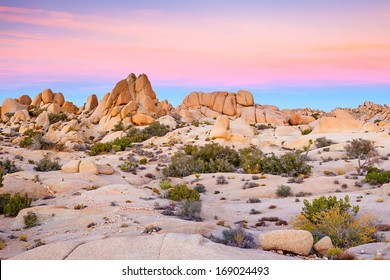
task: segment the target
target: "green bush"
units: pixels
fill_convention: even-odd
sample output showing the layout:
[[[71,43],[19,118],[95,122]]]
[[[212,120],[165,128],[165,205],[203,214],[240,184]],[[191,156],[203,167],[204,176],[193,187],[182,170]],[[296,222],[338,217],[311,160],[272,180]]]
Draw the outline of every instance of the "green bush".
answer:
[[[2,172],[4,176],[5,175],[11,173],[15,173],[21,171],[22,169],[20,167],[16,166],[15,162],[8,159],[7,159],[3,161],[0,161],[0,172]]]
[[[314,143],[315,143],[316,147],[318,148],[322,148],[327,147],[331,145],[335,144],[335,142],[331,140],[326,138],[327,137],[319,137],[321,138],[317,138]]]
[[[305,162],[305,159],[300,152],[289,152],[284,154],[279,157],[272,153],[271,155],[264,158],[261,163],[263,173],[273,174],[275,175],[286,174],[292,177],[296,177],[303,174],[310,174],[312,167]]]
[[[375,185],[381,185],[386,183],[390,183],[390,171],[384,171],[380,170],[377,168],[368,168],[368,171],[365,177],[365,182]]]
[[[373,222],[369,216],[364,216],[360,219],[356,219],[339,207],[335,206],[325,211],[321,211],[312,216],[310,221],[303,215],[299,215],[293,222],[293,227],[297,229],[306,230],[312,233],[315,243],[325,236],[329,236],[336,247],[342,248],[346,248],[358,246],[362,244],[374,242],[376,241],[376,227],[372,225]]]
[[[46,155],[45,157],[40,160],[40,161],[36,163],[34,169],[35,171],[44,172],[59,170],[61,169],[61,166],[58,161],[51,161]]]
[[[113,129],[111,130],[114,131],[122,131],[124,130],[124,126],[122,121],[120,121],[116,124],[115,124]]]
[[[60,114],[49,113],[49,120],[50,124],[53,124],[61,121],[65,121],[65,122],[69,120],[66,114],[67,113],[58,113]]]
[[[358,165],[356,168],[359,175],[362,171],[372,166],[378,162],[375,158],[378,154],[378,153],[373,144],[370,140],[363,139],[359,138],[360,139],[353,139],[351,143],[345,146],[344,148],[348,157],[352,159],[358,159]]]
[[[279,185],[276,191],[276,195],[280,197],[287,197],[291,195],[291,188],[288,186],[284,185],[280,185],[280,187]]]
[[[19,193],[15,193],[13,197],[10,193],[0,194],[0,214],[4,214],[5,216],[14,217],[23,209],[31,206],[32,199],[28,197],[27,193],[23,196],[22,197]]]
[[[36,226],[37,222],[37,217],[35,213],[30,211],[23,217],[26,228],[28,228]]]
[[[252,234],[246,232],[242,227],[239,227],[235,229],[227,229],[222,232],[222,236],[221,238],[211,235],[207,238],[215,242],[224,244],[230,246],[242,248],[249,248],[247,249],[255,248],[257,247],[253,237]]]
[[[163,170],[164,175],[175,177],[184,177],[192,174],[203,173],[232,172],[233,172],[240,162],[238,152],[228,147],[223,147],[217,144],[208,144],[198,149],[196,148],[186,148],[186,153],[179,151],[174,154],[171,159],[171,164]]]
[[[174,201],[189,200],[198,200],[200,199],[200,195],[197,191],[193,189],[190,189],[184,184],[180,185],[177,185],[169,189],[168,194],[170,199]]]
[[[28,129],[28,130],[24,132],[24,137],[18,145],[22,148],[29,148],[33,150],[45,150],[50,148],[54,145],[43,137],[43,133],[39,131],[35,131],[31,129]]]
[[[142,142],[155,136],[163,136],[170,131],[168,127],[158,122],[154,122],[147,127],[142,130],[133,127],[128,130],[127,137],[117,138],[111,142],[105,143],[97,143],[92,146],[89,153],[90,156],[94,156],[111,152],[113,150],[120,151],[124,151],[128,148],[133,147],[133,143]]]
[[[252,174],[257,174],[261,172],[262,168],[262,160],[264,159],[264,155],[261,150],[251,147],[249,148],[245,148],[240,150],[240,164],[241,166],[247,173]]]
[[[130,161],[132,162],[128,161],[124,163],[119,166],[120,170],[124,172],[136,172],[136,167],[137,169],[138,165],[136,162]]]
[[[163,190],[167,190],[171,188],[172,186],[170,180],[164,180],[160,182],[160,188]]]
[[[311,133],[311,130],[309,129],[305,129],[307,130],[303,130],[301,134],[303,135],[307,135]]]
[[[349,197],[347,196],[338,200],[336,196],[330,196],[327,198],[324,196],[322,196],[313,200],[311,204],[306,198],[304,201],[304,206],[302,209],[302,213],[310,222],[314,222],[314,218],[318,213],[329,210],[333,208],[339,208],[341,212],[346,212],[351,211],[355,214],[357,214],[359,210],[359,206],[351,206]]]
[[[203,220],[201,215],[202,211],[202,202],[198,200],[186,200],[184,201],[179,203],[177,213],[176,211],[176,216],[177,216],[185,220],[190,220],[199,222]]]

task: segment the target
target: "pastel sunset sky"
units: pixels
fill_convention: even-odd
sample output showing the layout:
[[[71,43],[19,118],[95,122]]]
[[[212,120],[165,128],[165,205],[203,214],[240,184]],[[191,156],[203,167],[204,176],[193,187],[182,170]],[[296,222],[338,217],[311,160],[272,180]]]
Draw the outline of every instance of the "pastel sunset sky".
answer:
[[[190,91],[203,91],[248,89],[254,94],[256,102],[262,104],[274,104],[282,108],[311,107],[329,110],[335,107],[354,107],[367,100],[390,105],[390,0],[335,0],[211,1],[105,1],[101,0],[67,1],[32,0],[28,1],[0,0],[0,103],[6,98],[28,94],[32,97],[46,88],[64,93],[66,99],[82,105],[89,94],[94,93],[101,97],[112,89],[116,82],[133,72],[138,75],[146,72],[159,99],[167,99],[176,107]]]

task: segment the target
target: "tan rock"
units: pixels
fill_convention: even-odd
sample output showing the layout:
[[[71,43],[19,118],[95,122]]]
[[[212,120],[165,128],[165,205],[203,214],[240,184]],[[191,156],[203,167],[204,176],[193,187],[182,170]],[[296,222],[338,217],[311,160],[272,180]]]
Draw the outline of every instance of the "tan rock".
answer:
[[[92,114],[89,119],[90,119],[93,124],[95,124],[99,123],[101,118],[102,118],[105,108],[106,104],[110,98],[110,93],[108,93],[104,95],[104,96]]]
[[[284,138],[287,137],[296,138],[301,136],[302,134],[301,129],[300,131],[299,127],[285,126],[277,126],[275,130],[275,137],[281,138],[280,137]]]
[[[239,90],[236,97],[236,102],[241,105],[244,106],[253,106],[254,104],[254,99],[252,94],[248,91],[243,90]]]
[[[124,106],[116,106],[112,109],[111,116],[114,117],[115,117],[119,115]]]
[[[331,249],[334,248],[332,241],[329,236],[326,236],[324,237],[316,243],[314,245],[314,249],[321,255],[326,255],[326,254],[330,248]]]
[[[135,114],[137,115],[132,116],[132,120],[134,124],[139,125],[147,125],[152,123],[156,120],[154,118],[147,115],[140,113]]]
[[[67,173],[77,173],[79,172],[80,160],[72,160],[62,166],[61,168],[62,172]]]
[[[278,111],[270,110],[266,111],[265,110],[266,123],[273,125],[285,125],[288,123],[288,119],[285,115]]]
[[[219,92],[215,94],[217,95],[216,96],[215,101],[212,109],[217,112],[219,113],[223,113],[223,111],[225,100],[228,94],[227,92]]]
[[[46,89],[41,93],[42,95],[42,100],[45,104],[52,103],[53,101],[54,95],[51,89]]]
[[[251,124],[255,124],[256,122],[256,111],[255,107],[244,107],[243,109],[242,107],[241,118],[244,119],[247,123]]]
[[[302,120],[302,124],[309,124],[317,120],[313,117],[311,116],[301,116]]]
[[[230,125],[231,133],[235,136],[237,135],[245,137],[250,138],[255,136],[254,128],[247,123],[244,119],[240,118],[238,118],[231,122]]]
[[[233,116],[236,115],[236,105],[237,107],[236,100],[236,96],[237,95],[229,93],[231,94],[228,94],[225,100],[223,105],[223,109],[222,113],[229,116]]]
[[[381,130],[381,128],[377,125],[376,124],[367,122],[367,123],[364,124],[360,130],[362,132],[380,132]]]
[[[131,101],[126,105],[125,105],[121,111],[121,118],[123,119],[127,117],[132,115],[136,110],[137,112],[138,106],[137,102],[133,101]]]
[[[48,106],[47,111],[50,113],[54,114],[58,114],[60,113],[60,109],[61,109],[59,104],[55,103],[52,103]]]
[[[113,132],[106,135],[100,142],[102,143],[106,143],[111,142],[117,138],[122,138],[126,136],[126,133],[123,131],[115,131],[117,132]]]
[[[110,165],[106,164],[99,164],[97,165],[99,174],[108,175],[110,175],[114,174],[114,170]]]
[[[131,100],[131,96],[129,91],[128,90],[126,86],[125,90],[124,90],[119,94],[116,104],[117,106],[124,105],[128,104]],[[126,83],[127,85],[127,82]]]
[[[36,95],[33,100],[31,104],[32,106],[39,107],[40,104],[42,100],[42,93],[40,93]]]
[[[35,120],[36,126],[43,128],[45,131],[50,125],[49,116],[47,111],[43,111]]]
[[[299,113],[295,113],[291,115],[289,119],[289,124],[294,126],[299,125],[301,125],[303,122],[302,117]]]
[[[201,105],[202,105],[208,108],[213,108],[217,94],[215,93],[203,93],[202,96]]]
[[[97,96],[94,94],[90,95],[87,99],[86,105],[85,106],[85,110],[90,111],[94,110],[99,104]]]
[[[99,174],[98,167],[94,160],[90,159],[83,159],[85,160],[81,160],[79,167],[79,172],[82,173],[88,173],[97,175]]]
[[[211,118],[215,118],[219,116],[220,115],[221,115],[220,113],[216,112],[215,111],[211,109],[206,107],[202,107],[201,109],[201,113],[206,117]]]
[[[200,108],[201,103],[200,102],[198,94],[198,92],[191,92],[190,94],[186,96],[182,103],[188,108]]]
[[[75,109],[77,109],[72,102],[66,101],[61,108],[64,113],[71,114],[75,113]]]
[[[2,105],[1,108],[1,119],[4,120],[7,118],[7,113],[14,113],[21,110],[26,109],[27,109],[28,106],[18,103],[16,99],[8,98],[4,100]]]
[[[301,230],[276,230],[261,234],[259,238],[260,246],[265,250],[281,250],[294,253],[305,256],[309,254],[311,249],[313,245],[313,237],[311,233],[307,231]]]
[[[141,74],[137,79],[135,82],[136,100],[137,101],[140,99],[142,99],[141,96],[148,96],[152,99],[156,99],[156,95],[151,86],[151,84],[148,78],[145,74]]]
[[[261,110],[256,108],[255,113],[256,119],[256,123],[266,123],[266,120],[264,112]]]
[[[128,93],[128,85],[126,80],[124,79],[116,83],[116,84],[111,93],[111,94],[110,98],[112,103],[116,101],[117,101],[118,98],[120,94],[124,93],[122,92]]]
[[[3,187],[0,188],[0,194],[10,193],[11,194],[19,193],[22,194],[27,193],[30,198],[37,199],[41,199],[51,194],[45,186],[37,184],[28,180],[21,179],[16,177],[18,173],[14,174],[8,174],[4,176]]]
[[[350,114],[350,113],[345,110],[341,109],[336,109],[332,111],[331,114],[333,117],[343,119],[348,119],[355,120],[355,117]]]
[[[230,140],[231,136],[230,125],[230,121],[228,116],[224,115],[219,115],[221,116],[218,116],[214,125],[210,133],[210,138],[213,139],[219,138],[227,140]]]
[[[360,131],[364,123],[363,121],[349,119],[345,119],[330,117],[323,117],[318,120],[318,121],[316,126],[312,132],[312,134],[321,133],[334,133],[351,132],[355,132]]]
[[[59,92],[59,93],[54,94],[54,98],[53,99],[54,103],[59,104],[57,105],[61,106],[65,103],[65,99],[62,93]]]
[[[384,184],[380,187],[380,191],[383,196],[386,197],[390,196],[390,183],[386,183],[388,184]]]
[[[17,99],[20,104],[29,106],[32,102],[31,98],[29,98],[31,97],[27,95],[23,95],[21,96]]]
[[[15,112],[14,117],[14,118],[19,120],[22,121],[26,121],[30,120],[30,116],[28,111],[25,109],[23,110],[22,110]]]

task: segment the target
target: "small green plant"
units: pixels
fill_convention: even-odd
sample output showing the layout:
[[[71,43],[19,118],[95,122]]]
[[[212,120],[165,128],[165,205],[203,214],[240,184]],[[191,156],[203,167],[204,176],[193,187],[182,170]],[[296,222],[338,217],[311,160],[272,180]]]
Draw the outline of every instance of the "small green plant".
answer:
[[[147,164],[147,162],[148,162],[146,158],[141,158],[143,159],[140,159],[139,163],[143,165]]]
[[[302,135],[307,135],[311,133],[311,130],[310,129],[306,129],[302,131]]]
[[[373,185],[381,185],[386,183],[390,183],[390,171],[384,171],[377,168],[376,168],[370,167],[372,168],[368,168],[368,171],[365,177],[365,182],[369,183]]]
[[[27,193],[23,196],[22,197],[19,193],[15,193],[13,197],[10,193],[0,194],[0,214],[4,214],[4,215],[9,217],[13,217],[17,216],[20,211],[25,208],[29,208],[31,205],[32,199],[28,197]]]
[[[190,189],[184,184],[180,185],[177,185],[172,188],[169,189],[168,194],[170,199],[174,201],[189,200],[198,200],[200,199],[200,195],[196,190]]]
[[[202,211],[202,202],[199,200],[186,200],[179,203],[177,211],[175,214],[179,217],[185,220],[188,220],[195,221],[199,222],[203,220],[201,215]]]
[[[124,130],[124,126],[122,121],[120,121],[116,124],[115,124],[113,129],[111,130],[114,131],[122,131]]]
[[[221,243],[230,246],[248,249],[256,248],[257,247],[253,237],[251,233],[247,233],[241,226],[235,229],[227,229],[222,232],[222,236],[221,238],[213,236],[213,235],[208,236],[209,239],[217,243]]]
[[[315,143],[316,147],[319,148],[324,148],[332,145],[336,143],[335,142],[331,140],[326,138],[327,137],[319,137],[321,138],[317,138],[314,143]]]
[[[61,113],[57,114],[51,113],[49,115],[49,120],[50,124],[52,124],[62,121],[69,121],[68,117],[67,117],[66,113]]]
[[[163,190],[167,190],[171,188],[172,186],[170,180],[164,179],[166,180],[162,180],[160,183],[160,188]]]
[[[346,145],[344,148],[348,157],[351,159],[358,159],[358,164],[356,168],[358,174],[361,174],[362,171],[374,165],[379,161],[378,157],[378,153],[373,144],[370,140],[363,139],[359,138],[360,139],[353,139],[350,144]]]
[[[49,159],[47,155],[35,164],[34,170],[37,171],[42,172],[46,172],[60,170],[61,168],[61,166],[57,160],[53,161]]]
[[[26,214],[28,215],[23,216],[24,221],[26,228],[28,228],[36,226],[37,222],[37,217],[35,213],[30,211]]]
[[[25,130],[24,137],[18,145],[22,148],[29,148],[33,150],[45,150],[50,148],[53,147],[53,143],[47,140],[43,137],[43,133],[39,131],[35,131],[31,129],[30,129],[26,131]]]
[[[276,191],[276,195],[280,197],[287,197],[291,195],[291,187],[285,185],[282,185],[278,186],[278,187]]]
[[[86,208],[86,206],[82,204],[78,204],[74,206],[74,210],[81,210],[85,208]]]
[[[20,167],[16,166],[15,162],[8,159],[7,159],[3,161],[0,161],[0,172],[4,173],[2,174],[4,175],[18,172],[22,170]]]

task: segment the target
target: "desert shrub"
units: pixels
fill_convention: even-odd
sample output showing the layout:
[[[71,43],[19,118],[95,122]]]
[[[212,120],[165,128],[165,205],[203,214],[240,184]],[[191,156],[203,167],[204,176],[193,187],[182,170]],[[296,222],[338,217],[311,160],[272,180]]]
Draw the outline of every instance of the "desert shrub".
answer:
[[[303,176],[299,176],[297,177],[293,177],[289,178],[287,182],[289,183],[293,183],[300,184],[304,182],[304,178]]]
[[[28,215],[23,216],[24,221],[26,228],[28,228],[36,226],[37,222],[37,217],[35,213],[30,211],[26,214]]]
[[[261,172],[262,170],[262,161],[264,157],[264,155],[261,150],[258,149],[253,147],[249,147],[251,148],[245,148],[240,150],[240,164],[241,166],[245,171],[246,172],[250,174],[256,174]]]
[[[307,135],[311,133],[311,130],[310,129],[307,129],[303,130],[301,134],[303,135]]]
[[[350,201],[348,196],[345,196],[345,198],[340,198],[338,201],[336,196],[329,196],[327,199],[325,196],[321,196],[321,197],[313,200],[311,204],[306,198],[304,201],[304,206],[302,209],[302,213],[310,222],[314,222],[314,218],[318,213],[322,212],[327,211],[333,208],[339,208],[341,212],[345,212],[352,211],[355,215],[359,210],[359,206],[353,206],[348,202]]]
[[[326,211],[321,211],[312,216],[310,221],[303,215],[299,215],[293,222],[293,227],[298,229],[307,230],[312,233],[315,241],[316,242],[325,236],[329,236],[336,247],[345,248],[352,247],[367,243],[373,242],[377,239],[375,238],[376,228],[372,225],[372,221],[368,216],[364,216],[360,219],[356,219],[347,212],[338,207],[333,207]]]
[[[211,240],[215,242],[224,244],[230,246],[242,248],[256,248],[256,245],[253,238],[252,234],[248,233],[240,226],[241,227],[239,227],[235,229],[227,229],[222,232],[222,237],[216,237],[212,235],[211,234],[208,238]]]
[[[163,124],[161,124],[158,122],[154,122],[142,130],[142,134],[146,140],[152,137],[156,136],[161,137],[165,135],[170,131],[169,127]]]
[[[368,171],[365,177],[365,182],[375,185],[381,185],[386,183],[390,183],[390,171],[384,171],[380,170],[377,168],[368,168]]]
[[[179,217],[185,220],[190,220],[200,222],[198,221],[202,221],[201,213],[202,211],[202,202],[198,200],[186,200],[184,201],[179,203],[177,211],[175,214]]]
[[[223,176],[218,176],[216,182],[217,185],[225,184],[229,184],[228,183],[227,179]]]
[[[189,200],[198,200],[200,199],[200,195],[197,191],[193,189],[190,189],[184,184],[180,185],[177,185],[169,189],[168,194],[170,199],[174,201]]]
[[[255,182],[246,182],[242,188],[243,189],[247,189],[254,188],[259,186],[260,185]]]
[[[45,157],[35,164],[34,170],[37,171],[42,172],[46,172],[60,170],[61,168],[61,166],[57,160],[51,161],[46,155]]]
[[[246,202],[247,203],[261,203],[261,200],[260,199],[255,197],[253,197],[249,198]]]
[[[117,131],[122,131],[124,130],[124,126],[122,121],[120,121],[116,124],[115,124],[112,130],[112,131],[116,132]]]
[[[235,170],[235,167],[239,165],[239,156],[236,151],[228,147],[223,147],[217,144],[208,144],[198,149],[187,148],[187,153],[192,153],[187,155],[184,151],[179,151],[174,154],[171,159],[171,164],[163,170],[164,175],[175,177],[183,177],[191,175],[191,174],[204,173],[231,172]]]
[[[194,186],[194,190],[195,190],[199,193],[205,193],[206,191],[206,189],[204,185],[200,184],[196,184],[195,188]]]
[[[329,146],[335,144],[335,142],[331,140],[326,138],[327,137],[319,137],[321,138],[317,138],[314,142],[317,148],[324,148]]]
[[[91,148],[88,154],[88,155],[93,156],[101,154],[105,154],[111,151],[112,149],[112,143],[95,143]]]
[[[58,113],[60,114],[49,113],[49,120],[50,124],[52,124],[62,121],[67,121],[69,120],[66,114],[67,113]]]
[[[356,255],[352,253],[347,251],[343,251],[343,250],[337,247],[335,247],[330,249],[329,249],[327,253],[326,252],[327,257],[331,260],[356,260]]]
[[[15,162],[8,159],[7,159],[3,161],[0,161],[0,172],[4,175],[11,173],[15,173],[21,171],[22,169],[20,167],[16,166]]]
[[[262,163],[262,172],[276,175],[285,174],[289,176],[296,177],[303,174],[310,174],[312,166],[306,164],[305,159],[300,152],[290,152],[282,155],[278,157],[274,154],[265,158]]]
[[[276,195],[280,197],[287,197],[291,195],[291,187],[285,185],[282,185],[278,186],[278,187],[276,191]]]
[[[356,169],[359,175],[362,171],[369,167],[371,167],[379,161],[377,157],[378,153],[374,146],[372,142],[368,140],[359,138],[361,139],[353,139],[350,144],[346,145],[344,148],[348,157],[352,159],[358,159],[358,165]]]
[[[131,161],[127,161],[123,163],[124,164],[119,165],[120,170],[124,172],[132,172],[132,173],[136,172],[136,167],[137,169],[138,165],[136,162]]]
[[[145,158],[141,158],[143,159],[140,159],[139,163],[143,165],[147,164],[147,159]]]
[[[167,190],[171,188],[172,186],[170,180],[164,179],[166,180],[162,180],[160,183],[160,188],[163,190]]]
[[[31,206],[32,199],[28,197],[27,193],[23,196],[22,197],[19,193],[15,193],[13,197],[10,193],[0,194],[0,214],[4,214],[5,216],[14,217],[23,209]]]
[[[144,231],[143,232],[143,233],[150,234],[161,231],[162,228],[158,226],[156,226],[152,224],[148,225],[147,225]]]
[[[18,145],[22,148],[29,148],[33,150],[45,150],[51,148],[54,144],[47,140],[43,137],[43,133],[39,131],[35,131],[31,129],[29,129],[24,133],[24,137]]]

